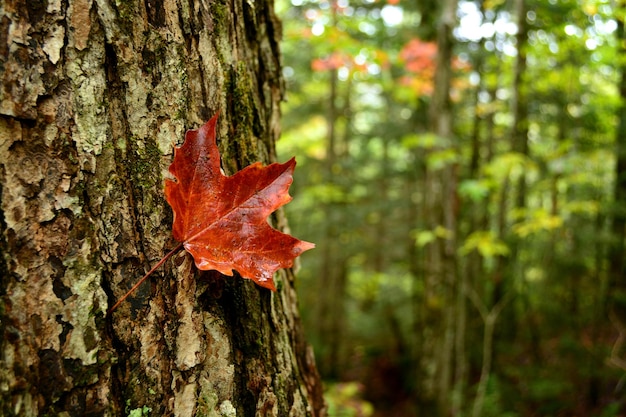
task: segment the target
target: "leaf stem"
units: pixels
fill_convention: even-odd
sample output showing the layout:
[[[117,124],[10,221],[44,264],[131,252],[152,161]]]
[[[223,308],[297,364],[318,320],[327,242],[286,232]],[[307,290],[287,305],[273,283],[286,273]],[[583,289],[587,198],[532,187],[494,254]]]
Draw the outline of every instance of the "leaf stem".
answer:
[[[169,259],[169,258],[183,247],[183,243],[179,243],[176,247],[167,254],[149,271],[123,296],[109,309],[108,314],[110,314],[127,298],[150,276],[153,272]]]

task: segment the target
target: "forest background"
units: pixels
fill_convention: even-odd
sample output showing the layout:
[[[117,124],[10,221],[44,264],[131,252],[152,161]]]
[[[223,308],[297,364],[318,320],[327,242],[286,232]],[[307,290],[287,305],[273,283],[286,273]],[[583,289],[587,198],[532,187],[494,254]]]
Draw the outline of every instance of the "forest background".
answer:
[[[333,416],[624,416],[626,356],[624,244],[626,217],[626,46],[624,2],[592,0],[487,0],[483,1],[323,0],[278,0],[277,7],[283,22],[283,63],[288,95],[283,109],[281,159],[298,155],[293,201],[287,209],[293,233],[318,244],[318,249],[304,255],[298,290],[306,328],[328,388],[327,396]]]

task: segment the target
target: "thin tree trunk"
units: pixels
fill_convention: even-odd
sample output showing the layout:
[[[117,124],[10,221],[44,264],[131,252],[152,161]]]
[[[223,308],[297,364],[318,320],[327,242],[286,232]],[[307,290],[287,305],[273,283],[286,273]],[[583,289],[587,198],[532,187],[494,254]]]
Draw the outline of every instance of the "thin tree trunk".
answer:
[[[626,323],[626,305],[623,301],[626,293],[626,263],[625,259],[626,245],[626,115],[626,65],[622,63],[620,67],[621,75],[619,88],[621,103],[618,109],[618,124],[615,149],[616,154],[615,181],[613,188],[613,198],[614,198],[611,223],[612,231],[612,243],[608,252],[609,270],[609,288],[613,312],[622,323]],[[626,57],[626,48],[623,44],[626,40],[626,32],[624,19],[617,19],[617,28],[616,32],[619,48],[619,58]]]
[[[324,226],[325,230],[322,258],[322,272],[319,284],[320,290],[326,292],[327,296],[321,298],[318,304],[317,319],[318,325],[317,332],[318,340],[323,341],[324,348],[320,362],[320,369],[325,378],[336,378],[338,369],[337,359],[340,346],[339,334],[335,332],[335,321],[343,306],[342,301],[337,305],[336,298],[341,299],[336,292],[336,288],[340,280],[341,271],[337,268],[338,260],[338,244],[339,226],[341,222],[337,218],[338,214],[335,201],[325,201],[322,205],[326,221]],[[328,108],[326,124],[327,128],[326,157],[324,162],[325,179],[328,184],[335,184],[333,177],[333,169],[337,160],[337,122],[339,111],[336,106],[338,91],[337,69],[330,69],[329,74],[329,89]]]
[[[509,300],[508,296],[503,298],[489,311],[476,292],[471,287],[465,287],[464,291],[479,312],[484,323],[482,364],[480,377],[472,410],[472,417],[480,417],[482,413],[492,366],[493,358],[494,329],[499,315]]]
[[[526,156],[528,155],[528,109],[525,89],[524,78],[526,70],[526,47],[528,35],[528,26],[526,22],[527,7],[526,6],[526,0],[515,0],[514,11],[517,16],[517,21],[518,31],[516,36],[517,50],[516,61],[514,71],[512,110],[513,118],[513,126],[512,147],[514,151]],[[526,176],[522,173],[519,179],[516,206],[518,208],[523,208],[526,204]]]
[[[154,278],[110,316],[106,310],[176,243],[171,236],[172,213],[163,196],[163,177],[173,157],[173,146],[182,142],[185,130],[198,127],[215,112],[220,110],[218,133],[225,171],[230,174],[255,160],[269,162],[275,159],[274,143],[279,133],[279,103],[282,97],[278,40],[281,31],[271,2],[136,1],[80,0],[37,2],[21,0],[0,3],[0,78],[0,254],[0,414],[22,416],[47,415],[128,415],[132,410],[158,415],[298,416],[324,414],[321,388],[312,354],[303,338],[291,271],[281,271],[276,278],[279,290],[273,294],[250,281],[196,270],[189,254],[181,251],[155,274]],[[272,220],[279,227],[286,226],[280,211]]]
[[[528,107],[527,92],[528,86],[525,81],[527,64],[526,59],[526,48],[528,41],[528,26],[526,17],[528,10],[527,0],[514,0],[514,11],[517,17],[518,32],[516,36],[517,50],[517,57],[514,72],[512,110],[513,114],[512,149],[527,158],[529,157],[528,128]],[[522,242],[518,237],[510,234],[509,240],[510,254],[510,259],[508,263],[508,271],[502,285],[514,286],[516,272],[524,267],[521,263],[520,253],[523,247]],[[527,187],[525,175],[523,171],[519,178],[517,186],[517,194],[514,208],[522,213],[527,207]],[[529,334],[534,358],[539,363],[541,356],[539,328],[534,322],[524,328]],[[523,281],[517,298],[522,305],[522,311],[530,311],[530,297],[524,289],[525,285]],[[514,309],[509,309],[502,314],[509,315],[505,319],[514,337],[517,332],[517,321]],[[510,290],[506,289],[500,292],[501,296]],[[493,301],[498,302],[499,298]],[[531,317],[531,321],[535,320]]]
[[[526,22],[527,7],[526,0],[515,0],[513,4],[518,30],[516,35],[517,51],[512,89],[511,111],[513,115],[513,124],[511,134],[511,150],[524,156],[528,156],[528,115],[526,87],[524,80],[526,69],[526,48],[528,33],[528,26]],[[503,185],[499,213],[500,218],[498,222],[499,238],[506,241],[510,250],[510,254],[506,260],[502,257],[498,257],[496,269],[494,272],[495,280],[493,295],[493,304],[496,305],[507,294],[513,291],[516,273],[520,260],[519,255],[521,244],[519,238],[509,231],[507,215],[509,208],[523,210],[526,206],[526,176],[522,171],[517,182],[517,194],[510,208],[507,193],[511,193],[515,188],[508,177]],[[504,320],[507,324],[506,328],[496,329],[494,338],[499,339],[504,338],[513,339],[518,331],[514,308],[510,308],[501,314],[506,316]],[[535,340],[535,329],[530,328],[531,338]],[[497,358],[498,351],[494,350],[494,362]],[[523,294],[519,298],[524,301]]]
[[[426,252],[417,246],[414,233],[406,233],[406,251],[409,271],[412,277],[411,286],[412,325],[410,362],[412,371],[406,373],[413,376],[409,379],[414,383],[410,388],[415,394],[415,408],[425,408],[424,403],[427,397],[422,390],[424,386],[422,379],[427,370],[422,362],[424,350],[426,346],[424,328],[426,327],[424,302],[426,298],[423,286],[426,279]],[[412,156],[413,168],[406,177],[406,195],[408,196],[407,225],[409,231],[422,230],[426,228],[425,222],[426,200],[423,196],[423,192],[417,192],[426,188],[424,157],[421,152],[414,150]],[[426,122],[414,116],[412,120],[413,130],[419,132],[424,132]],[[413,115],[420,115],[424,113],[419,102]]]
[[[623,331],[626,326],[626,269],[625,255],[626,251],[626,104],[626,66],[623,62],[626,52],[624,44],[626,40],[626,28],[623,18],[618,18],[616,34],[619,47],[619,51],[621,77],[619,84],[619,90],[621,102],[617,112],[618,122],[615,141],[616,162],[615,169],[615,182],[613,188],[613,208],[611,212],[611,228],[612,238],[607,255],[609,266],[608,289],[609,315],[614,326],[620,335],[615,342],[611,355],[610,363],[625,370],[624,359],[626,355],[626,348],[623,342]],[[620,2],[623,10],[623,2]]]
[[[466,288],[473,288],[481,283],[481,278],[486,274],[482,256],[474,250],[465,257],[465,264],[459,267],[459,290],[457,294],[457,309],[458,313],[456,336],[455,381],[454,410],[461,415],[465,407],[467,392],[469,363],[468,359],[467,348],[473,341],[469,332],[470,340],[468,340],[468,311]],[[494,86],[490,86],[485,82],[485,77],[481,76],[473,97],[474,112],[470,139],[471,145],[471,152],[468,173],[468,178],[478,180],[481,176],[481,167],[491,161],[491,152],[489,144],[493,142],[493,112],[483,114],[478,110],[481,104],[480,93],[489,93],[489,98],[493,97],[490,90]],[[463,240],[477,230],[486,230],[488,226],[488,198],[480,202],[466,199],[464,212],[469,219]],[[484,70],[485,60],[484,50],[487,38],[482,37],[478,43],[478,52],[473,64],[475,71],[482,75]],[[485,16],[484,2],[480,2],[480,14]],[[495,13],[492,19],[495,20]]]
[[[423,383],[426,393],[431,392],[437,407],[437,415],[449,415],[453,368],[453,359],[456,312],[455,304],[457,287],[456,240],[456,219],[458,210],[456,190],[457,167],[453,164],[438,170],[427,170],[426,179],[428,202],[424,214],[430,231],[443,227],[446,232],[445,238],[439,238],[428,246],[427,273],[425,285],[426,302],[439,304],[438,308],[432,308],[424,312],[426,327],[423,338],[424,348],[423,366],[431,369],[430,373],[424,369],[425,379]],[[448,0],[441,4],[441,13],[437,30],[437,46],[438,50],[433,93],[429,109],[430,130],[447,143],[437,150],[447,147],[455,147],[452,143],[452,107],[450,99],[450,85],[452,77],[451,59],[453,42],[452,31],[456,23],[457,0]],[[426,398],[425,404],[431,399]]]

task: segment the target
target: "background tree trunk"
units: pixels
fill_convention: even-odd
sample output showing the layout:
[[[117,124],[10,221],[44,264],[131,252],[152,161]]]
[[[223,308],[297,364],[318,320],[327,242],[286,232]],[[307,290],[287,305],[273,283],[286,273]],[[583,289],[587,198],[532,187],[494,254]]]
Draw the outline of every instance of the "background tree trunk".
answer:
[[[174,145],[182,143],[185,130],[198,127],[219,110],[218,140],[225,172],[229,175],[254,161],[273,162],[279,129],[279,104],[283,93],[278,45],[280,29],[271,1],[79,0],[36,2],[17,0],[0,3],[0,253],[0,414],[25,416],[44,415],[88,416],[140,414],[186,416],[299,416],[324,414],[321,387],[312,355],[303,338],[291,271],[280,271],[275,294],[256,286],[250,281],[196,270],[190,255],[182,251],[110,317],[106,310],[176,243],[171,236],[172,213],[163,196],[163,179],[172,160]],[[280,212],[272,220],[279,227],[286,226]]]
[[[454,344],[458,321],[457,301],[458,281],[456,251],[457,253],[457,227],[458,201],[456,181],[457,183],[457,163],[449,163],[445,166],[438,168],[427,167],[425,179],[427,200],[424,216],[430,232],[443,231],[435,240],[426,247],[427,255],[427,272],[425,282],[425,309],[422,315],[425,319],[420,369],[422,388],[420,408],[425,406],[428,414],[435,416],[443,416],[451,414],[450,394],[453,386]],[[456,152],[457,146],[453,137],[452,125],[452,109],[450,97],[452,74],[453,29],[456,24],[457,0],[447,0],[440,3],[440,14],[437,26],[437,53],[433,95],[429,104],[430,131],[437,136],[437,145],[431,149],[431,154],[445,150],[451,150]]]
[[[618,122],[615,140],[615,149],[616,159],[614,171],[615,175],[615,182],[613,188],[613,206],[610,211],[612,240],[607,252],[609,269],[608,290],[609,295],[608,304],[608,314],[611,322],[619,334],[612,349],[610,361],[612,365],[622,369],[626,369],[626,363],[623,359],[626,355],[626,349],[623,336],[626,325],[626,264],[624,257],[626,250],[626,103],[626,66],[622,61],[619,67],[620,75],[618,87],[621,101],[617,109],[617,116]],[[616,18],[617,26],[616,35],[619,47],[618,56],[623,59],[626,55],[626,48],[624,44],[626,37],[626,26],[623,18]]]

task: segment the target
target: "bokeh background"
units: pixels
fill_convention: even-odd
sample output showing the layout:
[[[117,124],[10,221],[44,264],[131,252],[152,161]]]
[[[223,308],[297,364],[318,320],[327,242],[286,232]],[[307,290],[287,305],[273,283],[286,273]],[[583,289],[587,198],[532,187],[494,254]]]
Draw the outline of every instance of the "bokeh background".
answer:
[[[626,63],[623,2],[592,0],[487,0],[483,1],[327,0],[277,0],[277,11],[283,23],[283,63],[287,94],[282,120],[283,134],[278,144],[281,161],[295,155],[298,161],[292,193],[296,198],[286,208],[293,234],[318,246],[302,256],[298,287],[304,324],[324,380],[331,416],[625,416],[625,321],[624,226],[626,222]]]

